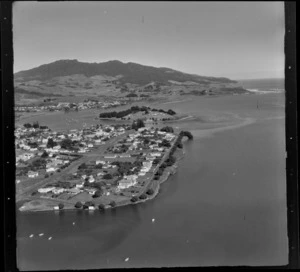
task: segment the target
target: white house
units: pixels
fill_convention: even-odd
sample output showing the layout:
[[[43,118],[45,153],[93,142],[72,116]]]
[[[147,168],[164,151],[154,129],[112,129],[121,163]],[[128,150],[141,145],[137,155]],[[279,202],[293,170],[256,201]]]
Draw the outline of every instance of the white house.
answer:
[[[52,192],[55,194],[59,194],[63,193],[65,189],[63,188],[55,188],[55,190],[54,188]]]
[[[54,167],[50,167],[46,169],[46,172],[54,172],[59,169]]]
[[[98,189],[92,188],[88,189],[85,190],[91,195],[94,195],[97,190]]]
[[[79,193],[82,191],[80,189],[75,187],[75,188],[68,189],[67,192],[71,194],[75,194],[74,195]]]
[[[124,189],[129,187],[135,185],[137,181],[136,181],[138,176],[136,175],[131,175],[127,176],[124,176],[124,179],[120,180],[119,183],[118,188],[120,189]]]
[[[116,158],[118,156],[116,155],[108,155],[103,158]]]
[[[80,189],[84,187],[84,182],[76,184],[76,188]]]
[[[88,177],[90,178],[88,179],[89,183],[91,183],[95,182],[95,180],[93,176],[92,175]]]
[[[40,193],[46,193],[50,192],[56,188],[54,187],[47,187],[43,188],[39,188],[38,191]]]
[[[28,173],[28,177],[30,178],[34,178],[38,176],[38,172],[30,171]]]
[[[105,164],[105,161],[100,160],[96,160],[95,164],[96,162],[96,165],[101,164]]]

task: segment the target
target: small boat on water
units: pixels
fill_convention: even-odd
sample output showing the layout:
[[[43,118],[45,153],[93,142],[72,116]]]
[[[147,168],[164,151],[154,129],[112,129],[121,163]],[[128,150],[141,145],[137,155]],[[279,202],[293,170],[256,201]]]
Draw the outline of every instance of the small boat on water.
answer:
[[[75,222],[71,223],[74,225],[75,225]]]
[[[52,238],[53,237],[49,237],[48,240],[51,240]]]
[[[32,234],[28,237],[32,238],[34,235]]]
[[[44,234],[45,233],[40,233],[39,236],[43,236]]]
[[[153,217],[152,222],[155,222],[155,219]]]
[[[129,261],[129,258],[127,258],[124,260],[125,262]]]

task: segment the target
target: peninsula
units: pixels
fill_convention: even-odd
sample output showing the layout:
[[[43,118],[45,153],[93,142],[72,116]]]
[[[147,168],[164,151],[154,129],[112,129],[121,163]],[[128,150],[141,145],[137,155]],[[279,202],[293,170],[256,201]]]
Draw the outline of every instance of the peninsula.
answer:
[[[167,180],[168,176],[176,171],[177,164],[183,154],[181,140],[185,135],[189,139],[194,138],[189,132],[183,131],[175,134],[172,127],[167,126],[162,128],[146,127],[140,118],[131,125],[99,125],[80,130],[73,130],[66,133],[55,132],[48,128],[37,123],[31,124],[27,123],[16,129],[16,142],[18,154],[16,158],[17,172],[17,201],[23,203],[19,211],[40,211],[73,209],[102,210],[130,204],[134,204],[151,199],[157,195],[160,183]]]

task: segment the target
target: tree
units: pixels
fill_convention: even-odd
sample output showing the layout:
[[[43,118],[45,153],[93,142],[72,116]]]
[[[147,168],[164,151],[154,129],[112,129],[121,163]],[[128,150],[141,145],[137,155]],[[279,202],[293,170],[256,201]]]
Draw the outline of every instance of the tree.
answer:
[[[54,148],[52,147],[56,146],[56,144],[51,137],[50,139],[49,137],[47,144],[47,148]]]
[[[39,124],[37,120],[36,122],[33,123],[32,127],[35,128],[39,128]]]
[[[75,208],[82,208],[83,204],[79,201],[77,203],[76,201]]]
[[[180,134],[181,137],[185,137],[184,136],[188,137],[189,140],[192,140],[193,138],[193,136],[191,132],[187,131],[181,131]]]
[[[105,205],[103,204],[99,204],[98,206],[99,210],[105,210]]]
[[[176,113],[176,112],[170,109],[166,112],[170,115],[175,115]]]
[[[33,126],[29,123],[25,123],[23,126],[26,128],[31,128]]]
[[[41,158],[45,158],[48,157],[48,154],[45,150],[41,156]]]
[[[132,129],[138,130],[139,128],[144,127],[145,127],[143,120],[139,119],[138,119],[134,121],[133,121],[132,125]]]
[[[100,163],[96,165],[95,168],[96,169],[102,169],[103,165]]]
[[[71,149],[72,145],[73,144],[71,139],[65,138],[67,139],[63,139],[60,144],[61,146],[61,148],[66,149]]]
[[[144,139],[144,144],[147,145],[150,143],[150,140],[147,138]]]
[[[116,207],[116,202],[115,201],[111,201],[109,204],[112,208]]]
[[[35,167],[37,167],[38,168],[46,165],[46,160],[42,158],[40,158],[36,159],[36,160],[32,162],[32,166]]]
[[[138,197],[143,200],[147,198],[147,195],[145,194],[143,194]]]
[[[64,204],[63,203],[59,203],[58,206],[60,210],[64,208]]]
[[[112,175],[108,173],[108,174],[103,175],[103,179],[112,179]]]
[[[182,149],[183,147],[182,143],[178,143],[177,146],[178,148]]]
[[[155,194],[154,193],[154,190],[150,188],[150,189],[147,190],[146,194],[151,195]]]
[[[84,163],[83,163],[79,166],[78,167],[79,171],[81,169],[87,169],[87,165]]]
[[[153,164],[156,165],[160,162],[160,159],[159,158],[155,158],[153,161]]]
[[[134,196],[131,198],[131,202],[133,202],[133,203],[139,200],[138,199],[136,196]]]
[[[165,147],[169,147],[172,145],[165,139],[163,139],[161,144],[159,145]]]
[[[172,127],[168,126],[162,128],[159,130],[165,132],[170,133],[174,133],[174,129]]]
[[[102,196],[103,192],[101,189],[99,189],[94,193],[93,197],[97,198],[101,196]]]

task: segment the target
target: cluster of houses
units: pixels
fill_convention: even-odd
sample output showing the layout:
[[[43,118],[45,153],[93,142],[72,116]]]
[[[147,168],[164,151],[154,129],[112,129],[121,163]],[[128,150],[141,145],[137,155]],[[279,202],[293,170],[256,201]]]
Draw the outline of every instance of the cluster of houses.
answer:
[[[60,159],[59,154],[76,154],[89,152],[93,148],[98,145],[103,145],[108,139],[125,133],[125,128],[121,126],[117,128],[114,126],[103,126],[99,125],[81,130],[74,129],[69,131],[68,133],[60,133],[47,129],[19,127],[15,129],[15,146],[19,153],[16,157],[16,166],[19,166],[23,162],[42,156],[46,151],[47,157],[46,172],[49,173],[57,171],[62,165],[71,163],[67,160]],[[73,142],[76,142],[77,150],[63,148],[61,144],[64,139],[69,139]],[[30,178],[34,178],[38,176],[39,172],[29,171],[27,175]],[[48,142],[50,138],[57,144],[54,146],[49,146]]]
[[[115,107],[123,105],[127,105],[125,101],[118,101],[118,100],[110,102],[103,102],[91,100],[89,100],[85,102],[73,103],[65,102],[61,102],[55,105],[30,106],[16,106],[15,109],[16,112],[30,112],[51,111],[59,111],[72,108],[76,109],[77,110],[82,110],[96,108],[108,108]]]
[[[120,158],[125,159],[139,155],[143,159],[141,165],[132,167],[130,174],[123,174],[111,189],[106,190],[105,194],[108,195],[113,191],[117,192],[136,185],[139,181],[143,181],[143,177],[148,173],[152,173],[158,166],[153,163],[156,158],[160,158],[164,156],[166,148],[160,144],[165,141],[172,142],[176,136],[174,134],[147,127],[143,127],[121,139],[115,146],[126,144],[128,147],[124,153],[112,154],[105,154],[94,161],[93,172],[88,174],[82,173],[80,174],[74,173],[74,180],[73,185],[67,188],[63,188],[58,185],[55,186],[51,185],[37,189],[43,198],[47,195],[58,196],[63,193],[66,193],[74,196],[82,192],[87,192],[91,195],[94,195],[98,189],[97,182],[103,180],[104,175],[118,166],[113,163]],[[66,134],[54,132],[50,130],[43,130],[31,128],[16,128],[16,143],[20,149],[26,150],[26,152],[17,156],[17,161],[24,160],[29,160],[33,158],[37,155],[42,155],[45,150],[48,154],[46,161],[46,172],[49,173],[56,171],[63,165],[70,163],[66,150],[60,146],[60,142],[67,138],[79,143],[84,147],[76,152],[80,153],[80,150],[88,151],[90,147],[105,142],[104,138],[111,138],[125,133],[126,126],[107,126],[98,125],[82,130],[71,130]],[[30,153],[31,147],[28,141],[35,141],[37,144],[37,152]],[[49,137],[59,144],[51,148],[47,146]],[[30,178],[38,177],[39,172],[29,171],[27,176]],[[26,137],[29,132],[41,132],[34,136]],[[97,168],[100,163],[101,167]]]

